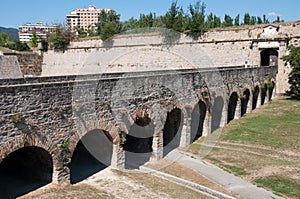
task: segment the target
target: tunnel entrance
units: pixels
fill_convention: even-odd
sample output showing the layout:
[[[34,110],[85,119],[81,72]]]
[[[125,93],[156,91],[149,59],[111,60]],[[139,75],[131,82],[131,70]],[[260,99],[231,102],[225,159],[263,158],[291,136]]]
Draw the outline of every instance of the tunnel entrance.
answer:
[[[277,50],[273,49],[264,49],[266,50],[262,50],[260,54],[261,58],[261,66],[277,66],[278,64],[278,54]]]
[[[243,93],[243,97],[241,99],[241,116],[243,116],[247,113],[247,109],[250,97],[250,92],[247,88]]]
[[[136,169],[143,165],[150,160],[151,155],[153,150],[152,147],[154,130],[154,126],[153,123],[148,121],[149,123],[147,124],[138,120],[131,126],[128,136],[127,134],[126,136],[126,140],[123,146],[123,148],[125,151],[125,168],[128,169]]]
[[[238,100],[238,96],[236,92],[235,92],[231,94],[229,101],[228,108],[228,112],[227,123],[228,123],[232,120],[234,119],[237,105]]]
[[[212,109],[212,114],[211,131],[213,132],[219,128],[220,128],[221,124],[222,116],[224,105],[224,101],[222,97],[220,96],[219,96],[215,98],[214,103]]]
[[[199,101],[197,105],[194,108],[192,112],[191,129],[191,138],[190,143],[194,142],[196,140],[202,136],[203,130],[203,126],[206,114],[206,106],[204,102],[203,101]]]
[[[252,109],[252,110],[256,109],[259,95],[259,88],[260,87],[256,86],[253,93]]]
[[[0,194],[1,198],[12,199],[20,196],[39,188],[48,184],[52,182],[53,166],[52,158],[50,154],[45,150],[39,147],[29,146],[20,149],[10,154],[1,162],[0,167]]]
[[[261,104],[262,106],[265,102],[268,88],[267,85],[267,84],[263,84],[265,85],[261,88]]]
[[[77,183],[86,179],[90,176],[110,166],[111,162],[112,155],[113,149],[112,141],[108,133],[108,132],[97,129],[87,133],[77,144],[72,156],[71,161],[68,166],[70,170],[70,176],[71,184]]]
[[[180,144],[181,132],[183,124],[183,116],[181,110],[177,108],[176,108],[169,112],[168,112],[166,121],[164,126],[163,133],[163,153],[164,157],[166,155],[173,150],[179,147]]]

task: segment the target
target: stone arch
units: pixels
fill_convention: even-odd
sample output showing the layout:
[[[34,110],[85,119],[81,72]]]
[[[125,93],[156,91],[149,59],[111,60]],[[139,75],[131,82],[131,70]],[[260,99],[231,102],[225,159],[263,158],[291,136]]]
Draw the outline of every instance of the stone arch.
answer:
[[[230,96],[228,104],[227,117],[227,123],[228,123],[236,117],[236,114],[238,105],[238,101],[239,95],[238,97],[238,92],[234,91],[233,91]]]
[[[7,155],[0,164],[0,189],[1,197],[6,198],[15,198],[19,196],[23,195],[36,189],[46,185],[52,182],[53,170],[53,160],[51,154],[45,149],[40,147],[34,146],[25,146]]]
[[[256,84],[253,91],[252,104],[252,110],[256,109],[260,104],[259,100],[258,102],[260,93],[260,88],[259,84]]]
[[[205,118],[206,118],[207,106],[205,102],[201,100],[199,100],[197,104],[194,107],[191,114],[191,130],[190,143],[192,143],[203,135],[203,130]]]
[[[102,170],[109,166],[110,166],[112,157],[113,149],[113,140],[109,133],[100,129],[95,129],[88,132],[78,140],[75,148],[70,150],[73,151],[71,160],[67,167],[70,169],[70,180],[71,184],[77,183]]]
[[[270,102],[272,99],[275,95],[275,87],[276,85],[274,80],[272,78],[272,80],[268,82],[268,92],[269,96],[268,97]]]
[[[261,92],[261,105],[264,105],[267,100],[268,96],[268,87],[266,81],[263,85],[262,83]]]
[[[240,96],[241,104],[241,116],[244,116],[249,110],[249,104],[251,104],[251,94],[250,89],[246,88],[245,88],[242,93],[241,98]]]
[[[212,133],[214,131],[223,125],[224,123],[224,121],[222,125],[222,120],[224,116],[223,112],[224,110],[224,101],[225,101],[223,97],[221,96],[217,96],[214,100],[212,108],[212,114],[211,129]]]
[[[183,125],[183,113],[182,109],[176,107],[167,113],[167,115],[163,130],[163,156],[167,155],[168,153],[177,148],[180,146],[181,132]]]
[[[125,143],[123,144],[123,148],[125,151],[125,168],[128,169],[135,169],[149,161],[151,157],[153,149],[152,147],[153,143],[153,137],[155,129],[153,122],[148,118],[150,120],[138,118],[135,122],[130,128],[126,137]]]
[[[275,49],[265,49],[260,52],[261,64],[261,66],[277,66],[278,64],[278,51]]]

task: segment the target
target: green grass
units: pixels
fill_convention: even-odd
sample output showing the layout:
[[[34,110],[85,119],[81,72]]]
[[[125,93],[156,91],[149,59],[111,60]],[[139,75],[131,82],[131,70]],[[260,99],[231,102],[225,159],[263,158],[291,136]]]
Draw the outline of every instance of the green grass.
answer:
[[[289,196],[300,196],[300,183],[290,179],[284,177],[270,176],[272,177],[262,178],[255,180],[256,183],[262,186],[268,187],[270,188],[277,193],[283,193]]]
[[[222,138],[223,140],[227,141],[231,141],[244,143],[251,144],[257,144],[274,148],[279,149],[285,149],[295,150],[300,152],[300,144],[299,140],[300,132],[300,101],[298,100],[279,99],[279,100],[272,102],[259,110],[252,114],[240,120],[234,120],[225,131],[225,133]]]
[[[300,162],[299,158],[300,150],[300,100],[292,100],[285,97],[280,97],[251,112],[241,119],[232,121],[222,129],[222,133],[219,140],[220,141],[205,158],[207,160],[215,164],[221,168],[227,171],[259,185],[264,188],[273,190],[275,194],[280,194],[285,197],[300,198],[300,180],[294,177],[299,175],[300,171]],[[187,151],[199,156],[199,150],[201,147],[201,142],[193,143]]]

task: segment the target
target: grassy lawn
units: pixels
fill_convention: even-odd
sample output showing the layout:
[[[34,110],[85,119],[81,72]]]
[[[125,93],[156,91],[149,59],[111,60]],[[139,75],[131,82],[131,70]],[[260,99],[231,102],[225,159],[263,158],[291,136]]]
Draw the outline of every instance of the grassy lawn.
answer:
[[[205,159],[234,174],[265,188],[270,190],[279,195],[291,198],[300,198],[300,106],[300,101],[289,99],[285,97],[280,97],[257,109],[238,120],[233,120],[230,124],[223,128],[219,141],[214,148],[205,158]],[[189,148],[189,152],[198,155],[200,148],[203,144],[200,139]]]

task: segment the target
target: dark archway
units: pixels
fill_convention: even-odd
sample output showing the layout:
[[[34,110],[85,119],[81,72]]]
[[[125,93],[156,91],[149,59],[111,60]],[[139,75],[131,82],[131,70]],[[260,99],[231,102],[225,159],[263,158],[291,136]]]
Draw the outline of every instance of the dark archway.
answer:
[[[224,101],[222,97],[220,96],[219,96],[214,99],[214,103],[212,109],[212,115],[211,130],[213,133],[216,129],[220,128],[221,124],[222,116],[224,105]]]
[[[53,167],[53,163],[51,155],[45,150],[39,147],[29,146],[28,147],[24,147],[10,154],[1,162],[0,167],[0,197],[8,199],[17,197],[23,195],[36,189],[46,185],[52,182]]]
[[[179,147],[180,144],[181,132],[183,124],[183,115],[180,109],[176,108],[169,112],[168,112],[166,121],[164,126],[163,133],[163,153],[164,157],[166,155],[173,150]]]
[[[126,140],[123,146],[123,148],[125,151],[125,168],[128,169],[136,169],[150,160],[153,149],[152,148],[154,130],[154,126],[152,122],[151,122],[147,125],[143,124],[145,123],[139,123],[142,121],[137,120],[131,127],[127,136],[126,134]]]
[[[261,88],[261,104],[262,106],[265,102],[268,89],[267,84],[263,84],[265,85]]]
[[[269,101],[273,100],[272,99],[273,94],[275,86],[275,84],[272,80],[272,82],[269,82],[268,86],[269,96]]]
[[[259,95],[259,90],[260,90],[258,86],[256,86],[253,93],[252,109],[252,110],[256,109]]]
[[[228,107],[228,112],[227,123],[228,123],[232,120],[234,119],[236,111],[236,109],[238,101],[238,96],[236,92],[233,92],[230,97]]]
[[[247,113],[247,109],[250,97],[250,93],[249,89],[246,89],[245,91],[244,89],[243,96],[241,99],[241,116],[245,115]]]
[[[262,50],[260,54],[261,58],[261,66],[277,66],[278,64],[278,54],[277,50],[273,49],[264,49],[266,50]]]
[[[71,184],[77,183],[86,179],[90,176],[110,166],[111,162],[112,155],[113,149],[113,145],[108,133],[98,129],[96,129],[89,132],[84,136],[81,139],[78,143],[73,153],[72,159],[68,166],[70,170],[70,174]]]
[[[206,105],[204,102],[200,100],[196,106],[194,108],[192,112],[191,129],[191,138],[190,143],[194,142],[196,140],[202,136],[203,130],[203,126],[206,114],[207,108],[206,109]]]

